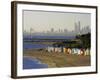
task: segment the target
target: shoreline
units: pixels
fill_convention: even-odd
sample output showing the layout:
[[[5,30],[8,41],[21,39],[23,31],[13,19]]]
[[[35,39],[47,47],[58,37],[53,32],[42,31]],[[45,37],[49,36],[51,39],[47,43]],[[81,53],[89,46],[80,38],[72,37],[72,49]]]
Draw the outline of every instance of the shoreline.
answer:
[[[39,64],[45,64],[49,66],[47,68],[55,67],[57,65],[54,63],[50,63],[39,58],[38,58],[31,56],[25,56],[22,58],[29,57],[27,58],[32,58],[34,61],[34,59],[39,61]]]
[[[44,51],[30,50],[24,50],[24,58],[26,56],[27,57],[34,58],[40,61],[41,63],[49,65],[48,66],[48,68],[64,67],[75,67],[79,66],[77,67],[82,66],[90,66],[91,65],[90,56],[83,56],[73,55],[75,54],[71,55],[73,54],[69,55],[71,54],[57,53],[53,53],[55,52],[51,53]]]
[[[39,60],[35,58],[28,56],[24,56],[23,59],[23,69],[35,69],[44,68],[48,68],[48,65],[43,63]]]

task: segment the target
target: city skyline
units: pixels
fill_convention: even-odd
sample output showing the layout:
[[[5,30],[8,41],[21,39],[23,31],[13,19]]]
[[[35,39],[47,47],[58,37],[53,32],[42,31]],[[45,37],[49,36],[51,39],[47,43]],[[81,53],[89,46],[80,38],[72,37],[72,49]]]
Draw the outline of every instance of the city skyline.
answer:
[[[59,29],[58,27],[58,30],[55,30],[55,28],[51,28],[47,31],[39,32],[35,32],[31,27],[29,32],[24,31],[24,35],[30,35],[37,36],[35,35],[42,36],[40,35],[45,36],[73,36],[80,35],[84,34],[91,33],[91,30],[89,26],[84,26],[86,27],[81,28],[81,24],[79,20],[76,24],[75,22],[74,29],[75,30],[70,31],[66,29]]]
[[[79,13],[65,12],[67,13],[63,12],[55,12],[39,11],[23,11],[23,15],[24,13],[23,17],[24,21],[23,19],[23,30],[29,32],[30,32],[30,28],[31,29],[35,32],[41,32],[48,31],[53,28],[56,32],[58,29],[60,30],[64,29],[63,30],[65,29],[69,31],[71,31],[75,29],[75,23],[79,21],[81,24],[81,28],[83,28],[87,26],[91,27],[89,26],[91,26],[90,23],[91,23],[90,18],[90,14],[88,13]]]

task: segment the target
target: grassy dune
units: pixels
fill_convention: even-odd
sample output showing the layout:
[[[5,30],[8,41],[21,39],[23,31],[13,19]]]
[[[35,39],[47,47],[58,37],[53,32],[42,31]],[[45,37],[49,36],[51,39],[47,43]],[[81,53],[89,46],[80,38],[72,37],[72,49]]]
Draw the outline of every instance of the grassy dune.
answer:
[[[90,60],[90,56],[83,56],[79,55],[81,56],[69,54],[63,53],[57,53],[53,52],[51,53],[44,51],[30,50],[24,50],[24,56],[27,56],[33,58],[37,58],[39,60],[43,63],[47,64],[49,68],[60,67],[69,67],[84,66],[90,66],[91,65],[90,62],[91,64]]]

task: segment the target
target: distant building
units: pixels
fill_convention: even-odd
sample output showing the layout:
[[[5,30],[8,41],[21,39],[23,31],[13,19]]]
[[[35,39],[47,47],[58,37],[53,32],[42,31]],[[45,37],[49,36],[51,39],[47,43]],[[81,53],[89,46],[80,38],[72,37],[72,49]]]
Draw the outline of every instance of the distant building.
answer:
[[[81,33],[80,34],[81,29],[80,28],[81,26],[80,21],[77,23],[75,23],[75,33],[76,35],[80,35]]]
[[[54,32],[54,28],[51,28],[51,32]]]
[[[64,29],[65,34],[67,32],[69,31],[66,29]]]
[[[30,33],[33,33],[34,29],[32,28],[30,28]]]

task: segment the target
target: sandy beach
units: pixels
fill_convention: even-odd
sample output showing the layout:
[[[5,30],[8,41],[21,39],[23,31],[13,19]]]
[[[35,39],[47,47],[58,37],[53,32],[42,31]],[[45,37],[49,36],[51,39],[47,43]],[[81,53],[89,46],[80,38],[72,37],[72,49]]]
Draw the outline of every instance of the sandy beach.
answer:
[[[24,52],[23,56],[24,54],[24,58],[25,57],[35,58],[39,60],[40,62],[48,65],[48,68],[63,67],[73,67],[86,66],[90,66],[91,64],[90,59],[90,55],[86,56],[72,54],[60,53],[52,52],[52,53],[44,51],[45,50],[40,51],[36,50],[24,50],[23,54]]]

